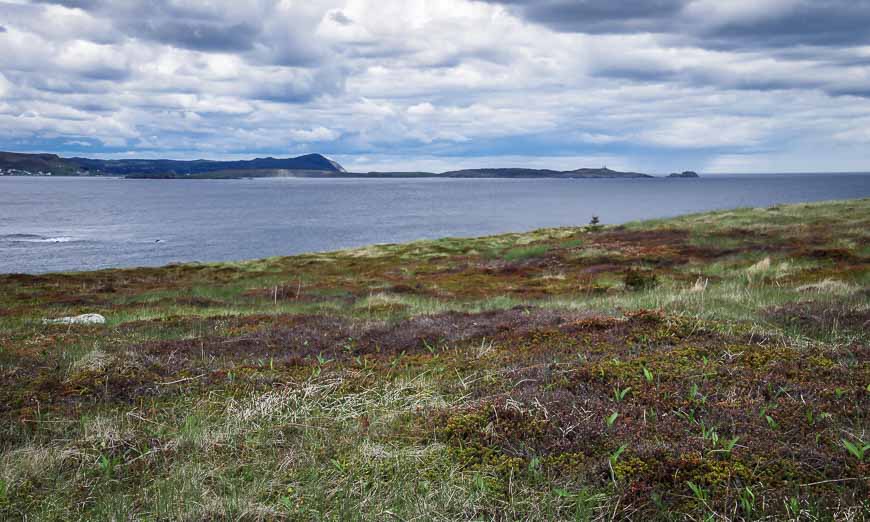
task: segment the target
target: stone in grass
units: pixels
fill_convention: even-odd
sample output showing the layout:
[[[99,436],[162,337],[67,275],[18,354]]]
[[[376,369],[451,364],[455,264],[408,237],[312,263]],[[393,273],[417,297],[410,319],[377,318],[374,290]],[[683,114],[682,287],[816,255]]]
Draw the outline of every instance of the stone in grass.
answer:
[[[104,316],[94,313],[89,313],[76,316],[72,316],[53,319],[43,319],[43,324],[105,324],[106,320]]]

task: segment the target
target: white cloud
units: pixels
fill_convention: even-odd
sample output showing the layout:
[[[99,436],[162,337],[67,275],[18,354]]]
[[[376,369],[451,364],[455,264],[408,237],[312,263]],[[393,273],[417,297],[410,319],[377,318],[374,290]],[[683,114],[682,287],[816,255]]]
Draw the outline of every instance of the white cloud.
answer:
[[[379,168],[420,165],[504,165],[513,160],[524,165],[580,167],[584,161],[616,167],[665,170],[700,165],[764,165],[758,157],[785,162],[824,150],[836,150],[845,165],[861,160],[870,114],[870,48],[863,46],[746,47],[702,45],[692,35],[736,24],[772,23],[804,0],[692,2],[659,34],[629,30],[634,22],[621,25],[620,34],[586,34],[555,31],[495,2],[402,0],[256,0],[252,2],[157,0],[151,2],[94,0],[77,9],[49,4],[2,3],[4,32],[0,32],[0,145],[37,149],[60,140],[95,144],[94,153],[112,154],[117,147],[168,157],[287,155],[318,150],[364,166],[363,156]],[[679,28],[686,20],[705,27]],[[513,154],[498,162],[503,151]]]
[[[812,155],[802,155],[799,149],[768,153],[764,152],[740,154],[728,154],[714,157],[704,166],[703,171],[707,173],[795,173],[818,172],[866,172],[870,155],[863,151],[825,148]],[[835,155],[838,159],[835,164],[829,159]]]
[[[319,127],[308,130],[293,130],[288,133],[289,136],[292,140],[305,143],[319,141],[330,141],[338,138],[340,134],[338,132],[322,127]]]
[[[674,119],[657,124],[654,128],[641,132],[638,137],[647,143],[669,147],[684,148],[711,148],[740,146],[745,147],[757,146],[762,142],[766,134],[774,130],[775,125],[769,120],[763,118],[745,117],[702,116],[698,117]]]
[[[585,132],[580,132],[573,135],[574,138],[583,143],[602,144],[608,144],[622,141],[626,138],[612,135],[595,133]]]
[[[88,41],[76,40],[64,46],[56,58],[55,63],[74,73],[90,78],[103,79],[122,79],[127,74],[129,67],[127,57],[122,50],[114,46],[97,44]]]
[[[12,89],[12,85],[6,78],[4,74],[0,71],[0,98],[6,97],[10,93]]]
[[[870,122],[865,121],[862,125],[846,129],[833,135],[834,140],[847,143],[853,143],[857,144],[870,145]]]
[[[431,103],[427,102],[416,104],[408,107],[407,111],[409,115],[416,116],[423,116],[430,115],[435,113],[435,108]]]

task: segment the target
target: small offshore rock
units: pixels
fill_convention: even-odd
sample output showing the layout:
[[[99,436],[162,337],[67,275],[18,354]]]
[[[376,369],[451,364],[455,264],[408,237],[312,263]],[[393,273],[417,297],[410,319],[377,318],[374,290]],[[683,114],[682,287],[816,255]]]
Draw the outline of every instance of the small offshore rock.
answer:
[[[106,320],[105,317],[100,314],[92,313],[75,316],[65,317],[54,319],[44,319],[43,324],[105,324]]]

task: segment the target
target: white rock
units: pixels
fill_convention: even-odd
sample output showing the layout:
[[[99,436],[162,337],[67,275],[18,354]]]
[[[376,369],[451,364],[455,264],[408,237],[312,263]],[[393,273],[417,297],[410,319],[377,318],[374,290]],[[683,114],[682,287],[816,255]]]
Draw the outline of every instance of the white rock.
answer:
[[[89,314],[84,314],[76,316],[57,318],[59,319],[44,319],[43,324],[105,324],[106,320],[105,317],[99,314],[91,313]]]

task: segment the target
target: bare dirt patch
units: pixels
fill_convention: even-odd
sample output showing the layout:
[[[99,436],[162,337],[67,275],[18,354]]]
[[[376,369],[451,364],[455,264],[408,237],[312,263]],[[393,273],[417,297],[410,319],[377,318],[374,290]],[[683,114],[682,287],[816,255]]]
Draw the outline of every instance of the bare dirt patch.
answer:
[[[865,337],[870,327],[870,309],[857,309],[845,303],[839,303],[808,301],[810,302],[793,303],[777,307],[766,311],[765,317],[775,323],[785,327],[794,328],[811,337],[825,337],[837,332],[845,332]]]

